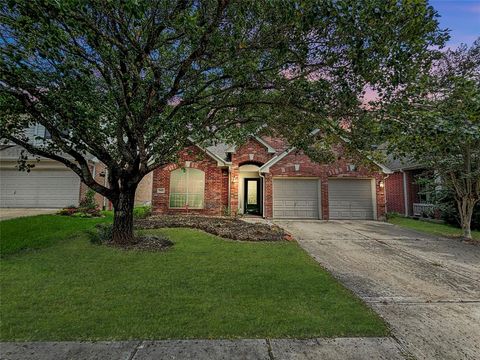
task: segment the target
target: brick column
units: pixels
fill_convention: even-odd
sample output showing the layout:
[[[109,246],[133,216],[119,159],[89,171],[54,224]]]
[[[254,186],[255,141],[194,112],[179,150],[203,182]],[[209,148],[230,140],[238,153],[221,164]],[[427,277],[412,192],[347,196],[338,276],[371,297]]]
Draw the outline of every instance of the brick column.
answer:
[[[238,166],[232,166],[231,168],[230,179],[230,208],[232,216],[237,214],[238,213],[238,209],[239,201],[238,197],[239,175],[239,170]]]
[[[272,218],[273,216],[273,184],[272,175],[270,174],[265,174],[264,179],[265,184],[264,187],[265,191],[264,198],[265,205],[264,203],[264,209],[265,213],[262,215],[266,218]]]

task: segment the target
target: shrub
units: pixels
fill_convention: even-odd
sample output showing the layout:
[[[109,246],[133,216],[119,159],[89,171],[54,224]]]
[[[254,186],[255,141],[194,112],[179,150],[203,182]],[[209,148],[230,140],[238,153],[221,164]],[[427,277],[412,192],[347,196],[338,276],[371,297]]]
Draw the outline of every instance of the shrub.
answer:
[[[74,206],[70,206],[65,208],[63,208],[56,213],[60,215],[71,216],[78,211],[78,210],[79,209]]]
[[[146,205],[144,206],[135,207],[133,211],[134,218],[141,219],[147,218],[147,217],[151,215],[151,206]]]
[[[80,201],[79,208],[72,205],[58,211],[57,214],[66,216],[70,216],[83,218],[96,217],[101,217],[101,212],[98,206],[95,201],[95,193],[93,190],[89,189],[86,193],[84,198]]]
[[[79,207],[82,211],[87,212],[87,210],[93,211],[94,210],[98,210],[98,207],[95,200],[95,191],[91,189],[88,189],[86,193],[84,198],[80,201]]]
[[[111,224],[97,224],[94,229],[86,231],[90,241],[93,244],[100,245],[111,241],[112,237],[112,233],[113,225]]]
[[[441,208],[441,218],[447,223],[455,226],[460,228],[460,218],[456,202],[452,194],[449,194],[442,199]],[[472,230],[480,230],[480,203],[476,205],[472,216],[471,227]]]
[[[388,212],[386,215],[387,220],[396,218],[400,217],[404,217],[405,216],[397,212]]]

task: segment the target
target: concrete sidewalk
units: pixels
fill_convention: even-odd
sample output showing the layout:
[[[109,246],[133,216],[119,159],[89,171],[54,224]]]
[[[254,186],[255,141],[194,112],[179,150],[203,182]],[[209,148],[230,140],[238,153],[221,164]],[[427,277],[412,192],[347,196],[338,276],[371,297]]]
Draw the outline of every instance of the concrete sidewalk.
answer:
[[[391,338],[347,338],[325,339],[319,338],[306,340],[284,339],[269,340],[265,339],[243,340],[181,340],[147,341],[99,342],[18,342],[0,343],[0,360],[45,360],[49,359],[62,360],[151,360],[178,359],[213,360],[217,359],[234,360],[285,360],[289,359],[302,360],[331,359],[405,359],[397,342]]]

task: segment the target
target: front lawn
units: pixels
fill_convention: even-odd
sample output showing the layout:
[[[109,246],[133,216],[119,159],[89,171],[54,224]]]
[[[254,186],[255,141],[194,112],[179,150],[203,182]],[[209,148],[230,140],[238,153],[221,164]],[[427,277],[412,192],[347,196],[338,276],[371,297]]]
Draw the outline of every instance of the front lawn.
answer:
[[[393,224],[412,229],[418,231],[438,236],[449,237],[462,237],[462,229],[446,224],[440,224],[429,222],[417,220],[409,218],[401,217],[391,217],[388,221]],[[476,240],[480,240],[480,231],[472,231],[472,237]]]
[[[42,248],[50,246],[60,240],[67,238],[81,230],[90,228],[96,224],[102,222],[111,221],[112,215],[106,212],[107,216],[103,218],[78,218],[65,216],[51,215],[43,215],[17,218],[6,220],[0,222],[0,233],[1,237],[0,244],[0,252],[1,256],[7,256],[22,251]]]
[[[0,290],[1,340],[69,340],[221,338],[265,338],[339,336],[384,336],[388,332],[385,324],[376,314],[335,280],[294,242],[242,242],[225,240],[197,230],[184,229],[149,230],[169,236],[175,245],[166,252],[149,252],[129,251],[103,246],[91,245],[83,233],[70,234],[42,249],[14,254],[1,259]],[[13,222],[1,222],[2,242],[10,242],[3,234],[15,234]],[[34,237],[36,232],[28,228],[30,222],[26,221],[22,228]],[[38,218],[30,218],[32,226],[37,226]],[[90,219],[76,219],[87,224]],[[71,219],[58,217],[64,222]]]

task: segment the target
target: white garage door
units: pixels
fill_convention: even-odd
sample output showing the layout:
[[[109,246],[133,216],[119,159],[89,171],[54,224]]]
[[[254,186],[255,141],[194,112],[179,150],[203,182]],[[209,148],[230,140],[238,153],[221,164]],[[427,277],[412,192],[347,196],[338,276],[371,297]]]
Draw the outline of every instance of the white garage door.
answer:
[[[274,218],[302,218],[319,219],[318,192],[319,181],[315,179],[273,179],[273,214]]]
[[[44,208],[59,208],[71,205],[78,205],[80,180],[76,174],[69,170],[37,170],[33,169],[30,173],[23,172],[13,169],[0,169],[0,207],[21,207]]]
[[[329,206],[329,219],[374,219],[374,211],[372,191],[372,180],[348,179],[329,179],[328,182]]]

